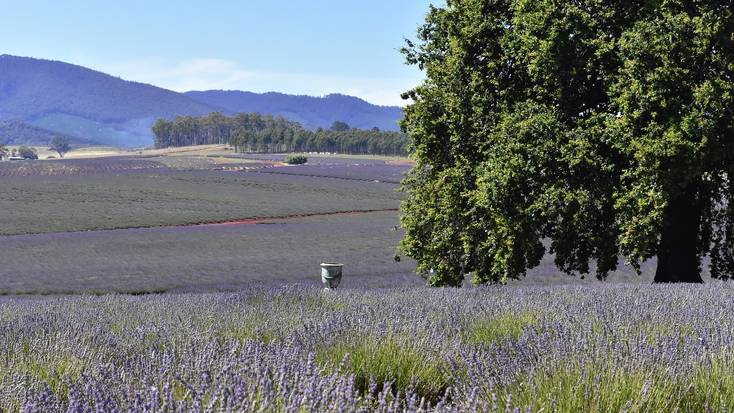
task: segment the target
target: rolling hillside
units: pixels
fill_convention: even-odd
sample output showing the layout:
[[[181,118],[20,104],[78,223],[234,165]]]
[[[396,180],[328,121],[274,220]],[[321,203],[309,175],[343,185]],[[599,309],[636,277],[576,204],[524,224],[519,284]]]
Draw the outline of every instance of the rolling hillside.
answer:
[[[48,145],[51,140],[57,136],[65,136],[72,144],[85,145],[95,144],[96,142],[61,133],[55,132],[28,124],[20,121],[0,121],[0,144],[5,145]]]
[[[217,111],[227,114],[238,112],[257,112],[282,116],[300,122],[310,128],[327,127],[337,120],[346,122],[354,127],[365,128],[377,127],[387,130],[395,130],[402,113],[401,108],[376,106],[357,98],[341,95],[331,95],[321,98],[273,93],[260,94],[232,91],[214,91],[179,93],[150,85],[125,80],[83,67],[62,62],[0,54],[0,121],[13,121],[104,145],[133,147],[153,145],[153,135],[149,127],[159,118],[171,118],[181,115],[204,115]],[[7,138],[21,143],[27,134]]]
[[[134,130],[129,124],[141,119],[153,119],[184,114],[203,115],[214,110],[181,94],[153,86],[124,80],[82,67],[61,62],[21,57],[2,55],[0,59],[0,120],[23,120],[44,128],[87,138],[90,129],[99,131],[96,135],[88,138],[106,144],[127,144],[132,146],[151,142],[152,138],[149,131]],[[49,117],[56,118],[50,122]]]
[[[274,92],[259,94],[250,92],[234,91],[211,90],[209,91],[191,91],[184,94],[200,102],[232,112],[257,112],[283,116],[290,120],[299,122],[308,129],[327,128],[335,121],[345,122],[353,127],[361,129],[370,129],[376,126],[382,130],[398,130],[398,122],[402,117],[402,109],[398,107],[377,106],[355,97],[337,94],[333,94],[322,97],[288,95]]]

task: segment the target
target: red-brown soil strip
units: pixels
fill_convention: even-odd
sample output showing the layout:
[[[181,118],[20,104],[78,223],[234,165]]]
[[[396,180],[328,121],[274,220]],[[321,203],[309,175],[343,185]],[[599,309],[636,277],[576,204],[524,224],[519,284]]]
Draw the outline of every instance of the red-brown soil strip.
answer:
[[[235,225],[255,225],[270,221],[295,219],[313,217],[340,216],[359,215],[378,212],[397,212],[399,208],[385,208],[381,209],[357,210],[314,213],[295,214],[278,216],[258,217],[249,218],[245,219],[218,221],[199,223],[187,224],[183,224],[163,226],[164,227],[183,227],[206,226]]]
[[[404,160],[389,160],[385,161],[385,164],[389,165],[402,166],[415,166],[415,161],[411,159],[406,159]]]

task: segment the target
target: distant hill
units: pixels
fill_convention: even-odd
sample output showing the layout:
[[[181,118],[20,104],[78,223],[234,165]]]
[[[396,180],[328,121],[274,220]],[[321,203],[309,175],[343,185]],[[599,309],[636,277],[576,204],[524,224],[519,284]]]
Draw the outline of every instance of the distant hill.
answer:
[[[112,146],[147,146],[153,144],[153,135],[150,126],[159,118],[171,119],[180,115],[201,116],[217,111],[227,114],[238,112],[257,112],[283,116],[301,123],[308,128],[327,127],[337,120],[359,128],[371,128],[375,126],[385,130],[395,130],[403,112],[400,108],[376,106],[357,98],[340,95],[331,95],[321,98],[270,93],[261,94],[231,91],[214,91],[179,93],[146,84],[128,81],[86,68],[62,62],[6,55],[0,55],[0,121],[14,121],[58,133]],[[44,139],[39,131],[34,139]]]
[[[65,136],[73,144],[87,145],[96,144],[93,141],[55,132],[28,124],[20,121],[0,121],[0,144],[7,145],[48,145],[51,140],[57,136]]]
[[[322,97],[291,95],[273,92],[259,94],[250,92],[234,91],[210,90],[208,91],[193,91],[184,93],[189,97],[208,105],[225,109],[226,111],[238,113],[243,112],[249,113],[256,112],[281,116],[300,123],[308,129],[329,128],[335,120],[345,122],[352,127],[362,129],[369,129],[377,127],[383,130],[399,130],[398,121],[404,116],[400,107],[380,106],[374,105],[355,97],[338,94],[333,94]]]
[[[23,120],[42,127],[69,134],[84,133],[90,123],[102,132],[91,139],[107,144],[126,144],[135,145],[152,142],[152,134],[148,131],[135,130],[131,125],[142,119],[149,119],[148,124],[160,117],[168,118],[183,114],[202,115],[210,113],[213,109],[181,94],[146,84],[127,81],[79,66],[61,62],[6,55],[0,55],[0,120]],[[48,116],[64,118],[65,122],[47,122]],[[63,127],[55,130],[55,125],[62,123]]]

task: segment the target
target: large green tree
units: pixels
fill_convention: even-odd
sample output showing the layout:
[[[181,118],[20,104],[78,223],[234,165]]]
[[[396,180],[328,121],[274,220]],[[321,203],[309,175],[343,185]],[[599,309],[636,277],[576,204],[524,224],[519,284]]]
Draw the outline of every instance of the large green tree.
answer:
[[[594,272],[601,280],[616,267],[621,254],[639,271],[641,262],[657,256],[656,282],[701,282],[701,258],[711,256],[711,276],[727,280],[734,269],[734,29],[733,1],[658,1],[447,0],[445,7],[431,7],[414,43],[409,41],[404,49],[408,63],[419,66],[427,76],[423,83],[403,96],[411,98],[402,127],[413,139],[415,166],[403,184],[408,196],[402,207],[402,223],[407,233],[400,247],[418,262],[418,269],[432,285],[460,285],[469,273],[475,283],[501,282],[524,275],[550,250],[559,269],[570,274]]]

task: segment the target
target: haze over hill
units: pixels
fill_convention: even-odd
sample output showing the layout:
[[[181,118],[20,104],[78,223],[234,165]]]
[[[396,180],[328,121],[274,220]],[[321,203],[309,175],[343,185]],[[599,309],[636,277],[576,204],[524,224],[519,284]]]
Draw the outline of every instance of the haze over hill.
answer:
[[[207,91],[191,91],[184,94],[198,101],[236,113],[243,112],[257,112],[283,116],[288,119],[299,122],[308,129],[326,128],[336,121],[345,122],[354,128],[367,129],[377,127],[383,130],[398,130],[398,121],[402,116],[402,109],[398,107],[382,106],[374,105],[355,97],[339,94],[332,94],[322,97],[318,97],[298,95],[290,95],[274,92],[260,94],[251,92],[214,90]]]
[[[54,61],[2,55],[0,59],[0,120],[21,120],[42,128],[84,138],[106,144],[135,146],[150,143],[149,125],[158,117],[170,117],[181,114],[191,114],[202,115],[211,112],[212,108],[180,94],[145,84],[130,82],[79,66]]]
[[[49,130],[37,127],[21,121],[11,120],[7,121],[0,121],[0,145],[47,145],[55,136],[65,136],[71,144],[85,145],[90,145],[96,143],[91,141],[66,134],[54,132]]]
[[[83,67],[62,62],[6,55],[0,55],[0,121],[16,121],[14,128],[19,129],[18,122],[105,145],[128,146],[143,146],[152,144],[153,136],[150,127],[157,118],[172,118],[179,115],[203,115],[217,111],[227,114],[244,111],[278,115],[300,122],[307,128],[327,127],[335,120],[344,121],[355,127],[368,128],[376,126],[382,129],[395,130],[403,112],[400,108],[376,106],[357,98],[341,95],[329,95],[323,98],[272,93],[259,94],[235,91],[212,91],[179,93],[154,86],[125,80]],[[23,143],[23,137],[13,137],[14,142]]]

